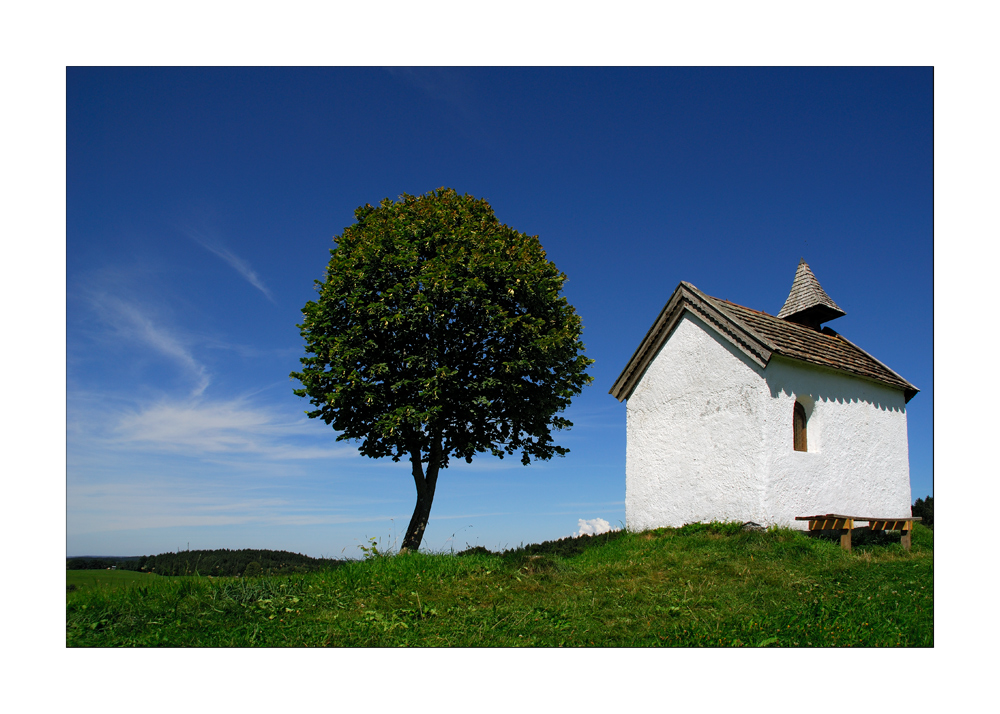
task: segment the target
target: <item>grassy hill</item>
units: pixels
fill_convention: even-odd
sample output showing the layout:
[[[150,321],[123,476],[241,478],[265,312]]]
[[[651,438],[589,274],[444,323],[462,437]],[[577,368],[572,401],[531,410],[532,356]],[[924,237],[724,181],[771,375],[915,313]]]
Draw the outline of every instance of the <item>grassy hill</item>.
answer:
[[[89,570],[67,570],[66,576],[67,592],[73,592],[81,589],[94,588],[117,589],[134,584],[144,584],[149,578],[147,574],[124,570],[91,569]]]
[[[727,523],[552,542],[497,554],[477,550],[459,555],[414,553],[352,562],[333,570],[295,575],[246,578],[156,577],[114,588],[87,588],[67,594],[67,644],[73,646],[651,646],[933,646],[933,532],[917,525],[910,553],[889,538],[857,536],[853,553],[844,553],[836,542],[811,538],[797,531],[744,532]]]

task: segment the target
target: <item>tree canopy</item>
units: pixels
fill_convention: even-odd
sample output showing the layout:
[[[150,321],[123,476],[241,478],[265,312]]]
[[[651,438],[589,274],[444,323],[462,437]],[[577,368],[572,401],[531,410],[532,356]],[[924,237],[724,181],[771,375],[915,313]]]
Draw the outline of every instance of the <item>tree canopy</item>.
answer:
[[[306,303],[300,328],[306,351],[301,371],[290,374],[304,385],[295,392],[317,408],[306,413],[331,425],[341,440],[358,440],[363,455],[411,461],[418,502],[401,547],[415,551],[422,540],[439,471],[455,456],[470,462],[475,454],[488,452],[501,458],[520,451],[522,464],[569,452],[555,443],[550,432],[573,425],[559,414],[591,379],[585,372],[592,361],[583,355],[582,322],[561,292],[565,277],[547,257],[537,237],[525,235],[499,222],[487,201],[444,188],[419,196],[403,194],[397,202],[386,198],[376,207],[366,205],[355,210],[356,222],[336,237],[323,281],[316,281],[320,299]]]

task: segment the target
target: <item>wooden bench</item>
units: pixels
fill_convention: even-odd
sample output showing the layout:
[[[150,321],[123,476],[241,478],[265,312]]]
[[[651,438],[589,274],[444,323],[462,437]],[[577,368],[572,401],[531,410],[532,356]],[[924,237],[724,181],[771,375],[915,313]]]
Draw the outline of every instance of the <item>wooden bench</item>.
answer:
[[[836,514],[819,515],[795,517],[796,521],[809,521],[809,532],[828,530],[835,530],[840,531],[840,540],[841,546],[844,550],[851,551],[851,536],[857,521],[867,522],[869,530],[876,531],[890,531],[897,530],[901,531],[901,543],[905,550],[910,550],[913,523],[923,519],[919,517],[896,518],[851,516]]]

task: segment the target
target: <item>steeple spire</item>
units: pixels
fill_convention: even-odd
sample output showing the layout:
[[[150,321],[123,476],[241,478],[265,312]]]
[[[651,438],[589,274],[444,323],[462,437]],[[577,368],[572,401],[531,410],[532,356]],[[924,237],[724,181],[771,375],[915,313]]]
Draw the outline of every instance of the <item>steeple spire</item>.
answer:
[[[798,265],[791,289],[785,303],[777,317],[819,330],[822,323],[842,316],[846,314],[824,291],[803,257]]]

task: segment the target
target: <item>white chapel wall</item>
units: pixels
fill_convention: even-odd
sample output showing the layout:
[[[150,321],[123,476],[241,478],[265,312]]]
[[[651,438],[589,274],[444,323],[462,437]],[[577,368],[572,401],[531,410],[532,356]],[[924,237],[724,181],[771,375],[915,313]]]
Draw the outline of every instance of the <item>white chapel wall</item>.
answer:
[[[632,531],[710,520],[748,520],[762,523],[766,519],[762,420],[771,398],[760,368],[691,313],[686,312],[627,400],[626,523]]]
[[[766,522],[805,529],[806,523],[793,521],[796,516],[831,513],[868,516],[909,516],[911,503],[907,438],[906,407],[902,392],[833,371],[810,366],[774,355],[764,371],[769,393],[764,419],[765,491]],[[808,416],[807,429],[808,452],[796,452],[793,448],[792,415],[796,398],[803,402]]]

